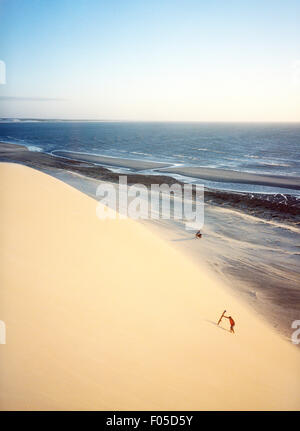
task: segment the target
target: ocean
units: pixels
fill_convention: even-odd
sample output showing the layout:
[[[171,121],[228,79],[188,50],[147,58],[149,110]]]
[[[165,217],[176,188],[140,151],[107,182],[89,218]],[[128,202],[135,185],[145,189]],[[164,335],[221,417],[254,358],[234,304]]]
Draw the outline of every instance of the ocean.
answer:
[[[228,169],[237,171],[271,175],[295,176],[300,178],[300,124],[263,124],[219,123],[163,123],[99,122],[51,121],[4,121],[0,122],[0,139],[4,142],[11,142],[25,145],[32,151],[42,151],[50,153],[60,150],[75,152],[117,157],[127,159],[137,159],[166,162],[179,166],[199,166],[220,169]],[[273,193],[280,193],[284,192],[281,188],[244,184],[236,184],[201,181],[208,187],[245,191]],[[290,189],[285,192],[299,194],[299,191]]]

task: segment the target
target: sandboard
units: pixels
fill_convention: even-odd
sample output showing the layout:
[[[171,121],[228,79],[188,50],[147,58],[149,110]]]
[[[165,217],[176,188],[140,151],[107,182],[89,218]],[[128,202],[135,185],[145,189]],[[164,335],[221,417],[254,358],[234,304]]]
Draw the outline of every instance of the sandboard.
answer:
[[[218,322],[218,326],[221,321],[223,317],[226,312],[226,311],[225,309],[221,316]]]

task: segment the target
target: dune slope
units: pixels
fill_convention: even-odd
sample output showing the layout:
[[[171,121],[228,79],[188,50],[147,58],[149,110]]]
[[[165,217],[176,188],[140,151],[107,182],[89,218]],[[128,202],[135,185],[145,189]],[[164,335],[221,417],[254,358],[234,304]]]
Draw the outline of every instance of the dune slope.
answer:
[[[216,410],[237,409],[300,409],[300,355],[296,348],[282,339],[246,308],[203,268],[197,266],[134,220],[99,220],[96,215],[96,202],[69,186],[45,174],[20,165],[1,163],[0,167],[1,231],[0,254],[1,264],[0,319],[6,323],[8,344],[0,345],[0,410],[65,409],[69,410],[156,409]],[[227,319],[218,327],[215,323],[225,307],[236,319],[236,335],[229,334]]]

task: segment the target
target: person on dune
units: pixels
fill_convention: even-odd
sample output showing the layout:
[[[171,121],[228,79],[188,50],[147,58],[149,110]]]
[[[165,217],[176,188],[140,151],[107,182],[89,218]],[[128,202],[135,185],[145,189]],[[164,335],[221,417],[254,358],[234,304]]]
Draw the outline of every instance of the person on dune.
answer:
[[[231,316],[228,316],[224,315],[222,316],[228,319],[229,319],[230,325],[230,332],[235,333],[234,330],[235,322]]]

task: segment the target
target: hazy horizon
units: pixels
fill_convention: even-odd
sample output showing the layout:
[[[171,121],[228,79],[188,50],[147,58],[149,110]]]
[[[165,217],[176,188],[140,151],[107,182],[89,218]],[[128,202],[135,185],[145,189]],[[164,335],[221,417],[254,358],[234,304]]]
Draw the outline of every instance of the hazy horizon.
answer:
[[[114,122],[151,123],[199,123],[208,124],[212,123],[219,124],[225,123],[223,124],[300,124],[300,121],[282,121],[248,120],[250,121],[242,120],[238,121],[232,120],[229,121],[215,120],[164,120],[124,119],[115,119],[105,118],[101,119],[93,118],[65,118],[43,117],[6,117],[2,116],[4,117],[0,117],[0,121],[4,119],[5,120],[20,120],[31,121],[29,120],[38,121],[43,121],[76,122]]]

